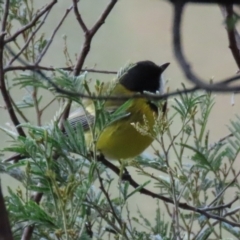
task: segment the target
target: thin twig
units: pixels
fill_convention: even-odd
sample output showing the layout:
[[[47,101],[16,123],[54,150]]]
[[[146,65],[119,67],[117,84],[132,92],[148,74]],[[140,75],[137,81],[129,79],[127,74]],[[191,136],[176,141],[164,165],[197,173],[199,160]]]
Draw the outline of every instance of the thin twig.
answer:
[[[42,113],[57,99],[55,98],[54,98],[43,107],[42,108],[40,111]]]
[[[175,189],[175,182],[169,162],[169,151],[171,144],[170,144],[168,149],[166,149],[163,138],[163,135],[161,135],[161,141],[159,141],[160,145],[161,145],[166,163],[169,177],[170,177],[171,185],[172,198],[174,206],[172,216],[174,228],[174,233],[176,240],[179,240],[180,234],[179,214],[179,202],[180,198],[177,198],[177,195]],[[174,142],[175,138],[173,138],[172,143]]]
[[[230,92],[235,91],[233,92],[240,90],[240,86],[232,87],[227,87],[226,83],[227,84],[231,83],[240,79],[240,75],[236,76],[235,76],[228,78],[227,78],[215,84],[206,84],[197,79],[196,85],[200,82],[201,87],[197,86],[189,89],[185,89],[181,91],[174,92],[161,95],[138,94],[131,96],[131,98],[138,98],[145,97],[150,99],[157,100],[165,99],[168,97],[178,95],[181,93],[186,93],[193,92],[200,89],[210,90],[212,92]],[[41,77],[52,85],[58,93],[74,96],[79,97],[90,99],[107,100],[127,100],[130,98],[129,97],[109,96],[96,96],[92,95],[90,96],[85,94],[69,91],[61,88],[43,73],[39,70],[35,70]],[[175,41],[178,43],[174,45],[177,50],[176,51],[176,55],[180,54],[180,63],[182,59],[182,51],[180,45],[180,40],[179,32],[178,32],[175,37]],[[183,58],[183,67],[184,71],[187,71],[187,76],[190,71],[189,79],[190,78],[191,80],[192,73],[191,71],[188,63],[186,63],[184,56]],[[14,56],[15,55],[11,48],[7,47],[6,45],[7,50]],[[18,60],[24,65],[28,65],[23,59],[19,58]],[[179,18],[179,17],[174,20],[177,22],[176,19],[178,20]],[[34,72],[34,67],[33,65],[32,69]],[[178,8],[176,6],[176,12]],[[174,24],[175,28],[177,27]],[[180,53],[179,50],[179,46],[180,48]],[[196,78],[194,74],[194,78]],[[194,79],[193,82],[195,81]]]
[[[229,134],[224,137],[220,139],[216,142],[215,143],[210,145],[208,151],[214,150],[213,149],[217,146],[219,146],[219,144],[223,144],[223,142],[224,142],[228,139],[234,136],[234,135],[235,134],[231,133]]]
[[[100,18],[91,30],[87,32],[85,32],[85,39],[84,46],[79,56],[79,58],[73,72],[75,76],[79,75],[82,69],[83,64],[88,53],[90,49],[91,40],[97,31],[104,22],[110,12],[117,1],[118,0],[111,0],[111,1],[105,10]],[[57,31],[66,17],[68,13],[72,8],[71,8],[69,9],[68,9],[57,27],[54,31],[50,40],[47,45],[42,52],[35,64],[36,65],[40,62],[42,58],[45,54],[53,39]],[[22,240],[26,240],[31,239],[32,234],[34,229],[34,225],[32,225],[25,228],[25,229],[22,236]],[[69,103],[69,107],[66,108],[64,112],[65,114],[61,117],[61,121],[65,120],[68,116],[69,111],[71,106],[71,103]],[[35,202],[40,202],[41,199],[43,194],[41,193],[35,193],[33,197]],[[87,48],[84,47],[87,46]]]
[[[38,97],[38,91],[37,87],[34,87],[32,93],[32,97],[34,104],[36,113],[37,123],[38,126],[41,126],[41,120],[42,112],[40,111]]]
[[[5,68],[5,71],[16,70],[26,70],[31,69],[31,70],[36,72],[46,81],[55,88],[56,92],[63,94],[89,99],[108,100],[127,100],[130,98],[126,96],[100,96],[90,95],[69,91],[61,88],[56,84],[42,72],[36,69],[40,68],[37,66],[32,65],[32,66],[28,65],[23,59],[19,58],[18,59],[21,63],[26,66],[10,67]],[[196,86],[191,88],[182,90],[180,91],[178,90],[174,92],[160,95],[146,94],[136,94],[130,97],[133,98],[142,98],[142,97],[155,100],[159,100],[166,99],[166,98],[178,95],[182,93],[189,93],[194,92],[201,89],[201,88]],[[235,74],[235,76],[222,80],[222,81],[215,84],[209,85],[210,87],[211,85],[211,92],[228,92],[235,91],[233,92],[240,90],[240,86],[233,89],[231,88],[228,89],[226,85],[225,84],[231,83],[240,79],[240,75],[236,76]],[[6,47],[10,53],[14,56],[15,55],[11,48],[10,49],[7,45]],[[101,71],[102,74],[103,73],[109,74],[113,74],[116,72],[106,71]],[[53,70],[52,68],[39,67],[44,70]],[[94,72],[101,72],[97,70],[90,70],[89,68],[89,71]],[[219,88],[219,86],[224,86],[226,87]],[[71,68],[64,68],[68,70]],[[206,90],[208,90],[208,87],[206,87]],[[217,88],[214,87],[217,86]]]
[[[118,228],[115,223],[109,220],[105,211],[103,213],[103,209],[98,205],[93,202],[91,202],[87,200],[85,201],[90,205],[97,211],[101,218],[103,218],[109,225],[110,226],[114,229],[115,233],[113,231],[114,235],[116,233],[121,233],[121,229]]]
[[[89,52],[91,44],[92,39],[101,26],[103,25],[107,17],[117,2],[119,0],[110,0],[110,1],[106,8],[103,12],[98,20],[90,30],[86,31],[86,30],[84,27],[83,30],[85,33],[85,39],[82,48],[81,52],[77,60],[77,62],[73,71],[75,76],[77,76],[79,75],[81,71],[86,58]]]
[[[239,198],[237,195],[233,200],[226,204],[220,205],[215,207],[211,207],[201,208],[206,211],[210,211],[222,209],[230,208],[234,202],[236,202]]]
[[[200,208],[194,207],[186,203],[178,202],[178,207],[182,209],[195,212],[205,216],[205,217],[214,219],[218,221],[224,222],[230,224],[230,225],[240,227],[240,224],[232,221],[230,221],[223,217],[213,214],[207,212],[209,208],[210,207],[204,208]],[[145,188],[141,188],[139,191],[140,193],[150,197],[162,200],[165,204],[167,203],[174,204],[174,201],[170,198],[164,196],[160,194],[155,193]],[[98,157],[98,161],[102,162],[105,166],[109,168],[115,173],[118,175],[120,174],[120,171],[118,167],[117,167],[113,164],[105,159],[103,155],[102,155]],[[126,171],[126,173],[122,175],[122,180],[127,181],[128,181],[131,186],[135,189],[140,187],[140,185],[132,178],[130,174]],[[36,194],[35,199],[39,202],[42,196],[41,192]],[[232,182],[230,184],[237,178],[237,174]],[[208,205],[212,205],[212,203]],[[222,206],[221,204],[220,209]]]
[[[38,57],[38,58],[35,63],[35,65],[38,65],[41,61],[44,56],[49,48],[57,32],[66,18],[70,11],[72,10],[73,6],[72,6],[67,9],[66,9],[65,13],[57,26],[54,30],[49,40],[48,41],[48,42]]]
[[[17,104],[14,100],[10,94],[9,96],[11,100],[11,102],[13,106],[24,122],[26,123],[30,122],[20,109],[17,105]]]
[[[38,26],[32,33],[30,37],[28,39],[25,44],[17,54],[9,61],[8,66],[10,66],[17,58],[18,60],[18,58],[28,46],[30,42],[35,35],[39,30],[45,22],[46,19],[50,12],[50,9],[46,14],[43,19]]]
[[[233,226],[235,226],[240,227],[240,224],[236,222],[230,221],[220,216],[213,214],[209,213],[204,210],[203,209],[194,207],[186,203],[179,202],[178,205],[179,208],[186,210],[195,212],[205,216],[205,217],[215,219],[219,221],[227,223]],[[157,194],[145,188],[140,188],[139,192],[147,196],[148,196],[165,201],[163,202],[174,204],[173,200],[172,199],[159,194]],[[98,157],[98,160],[104,164],[105,166],[109,168],[118,175],[120,174],[120,170],[113,164],[105,159],[103,155],[102,155]],[[134,180],[128,172],[126,170],[126,173],[122,175],[122,180],[128,181],[131,186],[136,189],[140,187],[140,185],[136,182]]]
[[[214,204],[223,194],[237,179],[240,174],[240,171],[239,171],[230,183],[225,186],[224,188],[215,198],[208,206],[208,208]]]
[[[4,71],[5,73],[11,71],[19,71],[36,70],[53,71],[57,71],[55,70],[60,69],[66,71],[73,71],[74,67],[51,67],[41,66],[37,65],[37,66],[29,64],[21,66],[8,66],[4,68]],[[88,68],[85,68],[81,70],[81,72],[85,72],[86,71],[92,73],[110,74],[117,74],[117,71],[114,71],[100,70]]]
[[[9,12],[9,10],[10,0],[7,0],[5,1],[4,12],[2,20],[2,23],[1,32],[5,32],[7,24],[7,20]],[[3,35],[5,35],[4,33]]]
[[[240,207],[238,207],[236,208],[231,211],[230,211],[223,215],[223,217],[225,217],[229,216],[233,214],[235,214],[240,211]]]
[[[37,14],[36,15],[30,22],[16,32],[11,36],[5,40],[5,43],[8,43],[15,40],[17,37],[25,31],[34,26],[39,19],[48,11],[50,11],[53,6],[57,3],[57,0],[53,0],[50,4],[46,5],[46,7],[45,7]]]
[[[77,92],[74,92],[63,89],[57,85],[54,81],[45,75],[42,71],[38,70],[37,71],[37,67],[33,66],[31,70],[37,73],[54,88],[56,92],[63,94],[65,94],[69,96],[78,97],[89,99],[108,100],[116,100],[114,101],[123,100],[129,100],[129,98],[145,98],[155,100],[162,100],[172,96],[178,95],[182,93],[187,93],[194,92],[200,89],[197,87],[193,87],[189,89],[185,89],[180,91],[178,90],[174,92],[160,95],[156,94],[140,94],[138,93],[131,96],[102,96],[90,95]],[[11,48],[10,47],[6,45],[6,49],[14,56],[15,55]],[[23,65],[27,65],[25,61],[21,58],[18,58],[18,61],[22,63]],[[232,79],[236,79],[236,76],[232,78]]]
[[[97,173],[100,184],[100,188],[105,196],[110,207],[113,215],[116,220],[121,228],[122,230],[123,225],[121,219],[120,219],[115,211],[114,206],[113,208],[112,202],[109,196],[107,191],[106,191],[104,186],[102,177],[100,175],[98,170],[97,169]]]

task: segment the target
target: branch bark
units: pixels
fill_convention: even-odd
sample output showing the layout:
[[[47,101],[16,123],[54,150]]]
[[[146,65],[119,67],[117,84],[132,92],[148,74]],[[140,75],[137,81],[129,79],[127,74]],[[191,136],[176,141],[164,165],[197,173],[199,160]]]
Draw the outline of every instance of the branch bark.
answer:
[[[77,60],[77,62],[73,71],[75,76],[79,75],[83,67],[83,65],[88,54],[90,50],[91,44],[92,39],[101,26],[103,25],[110,12],[111,12],[113,8],[118,1],[119,0],[110,0],[109,4],[107,6],[103,12],[98,20],[90,30],[89,31],[82,20],[79,21],[80,26],[81,26],[83,31],[85,34],[85,39],[82,48],[81,52]],[[80,13],[79,16],[75,11],[76,16],[81,19]],[[73,0],[73,4],[76,6],[76,2],[77,1]],[[75,9],[76,12],[76,7]]]
[[[228,84],[239,79],[240,79],[239,75],[234,77],[223,80],[221,80],[217,83],[213,84],[209,84],[205,81],[196,75],[192,70],[190,64],[187,60],[183,52],[182,47],[182,41],[181,36],[182,36],[181,32],[182,18],[184,7],[185,6],[184,1],[180,0],[175,0],[174,7],[173,31],[173,43],[174,53],[177,60],[186,78],[191,82],[198,88],[208,90],[206,91],[223,92],[231,92],[240,91],[240,85],[234,86],[228,86]]]
[[[200,214],[210,219],[213,219],[230,224],[232,226],[236,227],[240,227],[240,223],[230,221],[225,218],[208,212],[208,208],[205,209],[194,207],[186,203],[178,202],[178,207],[182,209],[195,212]],[[157,194],[145,188],[140,188],[139,192],[147,196],[148,196],[165,201],[163,202],[174,204],[174,203],[173,199],[164,196],[159,194]],[[98,156],[98,161],[102,162],[104,165],[108,167],[119,176],[120,172],[120,170],[114,165],[110,162],[105,159],[103,155],[102,154],[99,158]],[[127,171],[126,169],[125,172],[122,177],[122,180],[128,181],[131,186],[135,189],[139,188],[140,186],[131,176]],[[236,178],[235,178],[231,181],[232,185],[236,180]],[[237,175],[238,176],[240,175],[240,171]]]
[[[0,211],[1,215],[0,220],[0,239],[3,240],[13,240],[13,236],[11,231],[11,227],[9,222],[8,215],[4,202],[4,199],[2,193],[1,186],[0,188]]]
[[[229,24],[233,21],[234,21],[233,17],[234,17],[233,7],[232,5],[229,5],[225,6],[221,6],[222,13],[225,19],[226,25],[226,29],[228,37],[229,45],[229,47],[231,51],[235,61],[238,67],[239,70],[240,68],[240,36],[237,30],[233,24]]]
[[[24,136],[26,136],[22,128],[20,127],[18,127],[20,123],[17,117],[11,102],[11,97],[10,99],[9,93],[6,87],[5,80],[4,66],[3,57],[4,57],[3,54],[5,43],[5,34],[1,34],[0,37],[0,90],[7,108],[7,110],[12,121],[15,126],[17,131],[19,135]],[[4,10],[3,20],[1,30],[2,33],[5,32],[9,10],[9,8],[10,0],[6,0]]]
[[[31,21],[19,30],[14,34],[5,40],[5,43],[8,43],[15,40],[17,37],[25,31],[34,26],[35,24],[46,12],[51,10],[55,3],[56,5],[57,1],[58,0],[53,0],[52,2],[45,7],[37,14],[36,15]]]
[[[18,66],[8,66],[4,68],[4,71],[5,73],[11,71],[25,71],[30,70],[34,71],[35,70],[52,71],[56,71],[56,69],[61,69],[65,71],[73,71],[74,67],[51,67],[37,65],[37,66],[30,64],[26,64],[28,65]],[[80,71],[82,72],[86,71],[89,72],[93,73],[110,74],[117,74],[117,71],[100,70],[88,68],[85,68]]]

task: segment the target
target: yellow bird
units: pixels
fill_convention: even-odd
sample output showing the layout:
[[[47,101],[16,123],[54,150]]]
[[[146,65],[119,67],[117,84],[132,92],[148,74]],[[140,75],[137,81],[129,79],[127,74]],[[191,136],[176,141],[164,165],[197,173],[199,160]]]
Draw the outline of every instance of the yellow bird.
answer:
[[[130,104],[125,111],[126,111],[126,115],[105,127],[98,137],[96,145],[97,150],[103,154],[108,160],[121,160],[135,157],[142,153],[153,141],[154,129],[153,131],[154,124],[158,114],[158,108],[152,102],[145,98],[136,98],[131,100]],[[111,93],[111,96],[130,96],[137,93],[149,92],[154,93],[158,92],[163,95],[164,89],[164,82],[162,76],[162,74],[168,66],[169,62],[159,66],[150,61],[142,61],[137,63],[124,74],[117,82]],[[87,121],[86,116],[81,110],[77,110],[69,116],[69,121],[73,126],[80,121],[85,131],[89,130],[89,124],[94,123],[94,116],[89,114]],[[121,106],[125,101],[114,101],[108,100],[105,104],[106,109],[108,109],[112,112]],[[144,133],[137,127],[138,125],[146,127],[149,134]]]

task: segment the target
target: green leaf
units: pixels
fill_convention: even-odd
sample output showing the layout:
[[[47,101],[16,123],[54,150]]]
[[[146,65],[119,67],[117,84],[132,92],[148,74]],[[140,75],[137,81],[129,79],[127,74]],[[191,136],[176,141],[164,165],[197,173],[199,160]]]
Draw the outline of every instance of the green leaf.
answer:
[[[194,153],[195,151],[195,155],[193,155],[191,159],[196,162],[198,167],[206,169],[213,171],[214,171],[214,170],[211,164],[203,153],[191,146],[186,144],[181,144],[181,146],[185,147],[193,151]]]
[[[136,193],[140,191],[142,190],[140,189],[142,189],[152,181],[150,180],[149,180],[144,183],[140,185],[136,188],[135,189],[135,190],[130,193],[126,196],[126,200]]]

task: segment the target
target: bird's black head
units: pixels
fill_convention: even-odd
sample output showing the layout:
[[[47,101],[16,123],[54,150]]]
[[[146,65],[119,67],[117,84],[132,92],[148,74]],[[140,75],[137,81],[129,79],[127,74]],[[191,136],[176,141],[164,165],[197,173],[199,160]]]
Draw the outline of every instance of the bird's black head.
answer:
[[[155,93],[156,91],[160,91],[163,86],[162,87],[161,75],[168,66],[171,63],[166,63],[160,66],[159,66],[154,63],[150,61],[140,61],[142,62],[137,62],[136,65],[129,69],[127,73],[120,79],[120,83],[130,91],[139,92],[143,93],[142,92],[146,91]]]

